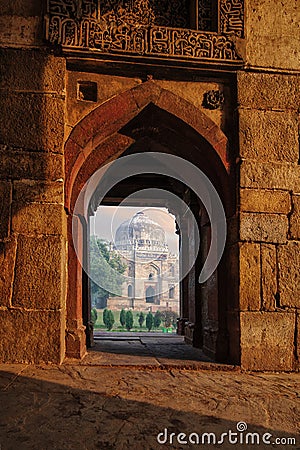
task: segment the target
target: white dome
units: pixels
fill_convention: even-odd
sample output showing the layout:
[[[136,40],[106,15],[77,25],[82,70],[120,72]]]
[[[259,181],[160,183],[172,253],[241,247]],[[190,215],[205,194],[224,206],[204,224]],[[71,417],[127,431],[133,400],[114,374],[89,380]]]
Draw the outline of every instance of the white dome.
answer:
[[[168,247],[166,241],[165,233],[162,227],[151,219],[145,214],[142,212],[138,212],[134,217],[122,223],[118,228],[116,232],[115,241],[116,248],[123,251],[130,251],[134,248],[143,251],[153,251],[163,253],[168,253]]]

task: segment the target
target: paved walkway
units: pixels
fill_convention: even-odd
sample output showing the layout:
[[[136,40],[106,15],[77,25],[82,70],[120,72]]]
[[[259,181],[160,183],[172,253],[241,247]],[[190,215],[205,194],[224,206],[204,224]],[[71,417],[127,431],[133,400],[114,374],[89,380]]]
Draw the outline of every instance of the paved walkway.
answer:
[[[95,345],[81,363],[84,364],[104,366],[130,367],[159,368],[186,368],[190,369],[219,367],[233,369],[232,366],[215,365],[202,351],[186,344],[183,337],[175,334],[149,333],[104,333],[95,333]]]
[[[80,363],[70,361],[60,366],[0,365],[0,450],[126,450],[130,449],[139,450],[212,448],[229,449],[300,449],[299,424],[300,398],[300,374],[254,373],[241,373],[238,369],[217,366],[219,370],[212,369],[210,361],[193,360],[192,364],[198,364],[195,370],[187,370],[185,366],[192,355],[182,342],[162,341],[160,336],[149,342],[145,336],[135,339],[98,341],[93,351]],[[231,436],[231,440],[240,439],[238,444],[228,443],[228,435],[224,437],[224,443],[220,443],[222,433],[237,432],[237,422],[244,422],[239,429],[247,427],[247,431]],[[177,443],[178,433],[184,433],[194,442],[204,439],[204,445]],[[249,435],[248,439],[261,440],[259,445],[242,445],[241,440],[245,442],[247,432],[258,435]],[[172,366],[174,360],[170,358],[172,351],[178,361]],[[160,434],[160,442],[167,440],[166,444],[159,444],[156,437]],[[208,438],[216,441],[215,445],[208,444]],[[290,438],[297,442],[286,445]],[[187,439],[180,435],[179,441]],[[265,438],[271,445],[262,442]],[[209,437],[203,433],[213,433]],[[188,359],[181,359],[182,354]],[[275,444],[277,438],[281,443]]]

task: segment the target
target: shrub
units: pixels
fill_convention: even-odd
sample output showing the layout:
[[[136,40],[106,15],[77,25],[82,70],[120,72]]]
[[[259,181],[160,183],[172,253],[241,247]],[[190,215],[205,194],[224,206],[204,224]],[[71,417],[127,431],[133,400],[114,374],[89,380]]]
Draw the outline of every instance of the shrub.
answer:
[[[149,310],[149,312],[146,317],[146,326],[149,332],[150,332],[153,326],[154,319],[152,314]]]
[[[122,309],[120,313],[120,323],[122,327],[124,327],[126,323],[126,313],[124,309]]]
[[[157,310],[154,316],[154,324],[153,322],[154,328],[159,328],[161,324],[162,320],[161,317],[161,313],[158,311]]]
[[[109,332],[112,329],[115,321],[113,313],[111,310],[108,310],[106,320],[106,326]]]
[[[133,315],[131,310],[128,310],[126,313],[126,328],[129,332],[132,329],[133,325]]]
[[[143,312],[140,312],[138,321],[140,326],[141,329],[145,320],[145,316]]]

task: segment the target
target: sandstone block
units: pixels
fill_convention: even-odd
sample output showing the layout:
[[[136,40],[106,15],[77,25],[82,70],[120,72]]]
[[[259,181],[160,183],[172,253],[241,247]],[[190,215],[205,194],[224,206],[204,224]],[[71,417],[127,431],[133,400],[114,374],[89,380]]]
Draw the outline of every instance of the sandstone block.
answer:
[[[65,291],[65,242],[63,238],[56,236],[39,237],[35,238],[22,236],[20,235],[18,241],[14,288],[13,295],[13,306],[34,309],[54,309],[58,310],[64,306],[65,299],[64,295]]]
[[[251,108],[268,110],[272,109],[283,110],[288,109],[297,110],[300,99],[300,86],[299,77],[296,75],[254,73],[240,71],[238,74],[238,101],[239,105]]]
[[[26,234],[62,235],[66,235],[66,219],[63,205],[50,204],[34,203],[23,204],[17,203],[13,203],[12,214],[12,230],[19,233]]]
[[[293,195],[292,198],[293,211],[290,217],[290,233],[291,239],[296,239],[294,240],[300,239],[300,195]]]
[[[241,213],[240,218],[240,240],[276,243],[284,243],[287,241],[288,225],[288,219],[286,215],[270,214]]]
[[[19,363],[42,363],[49,362],[58,364],[62,362],[64,351],[64,341],[63,337],[64,329],[64,324],[62,311],[27,311],[16,309],[0,310],[0,359],[2,362]]]
[[[280,303],[282,306],[286,306],[300,308],[300,242],[290,241],[285,245],[278,246],[279,281]]]
[[[11,301],[13,289],[14,273],[15,264],[16,256],[16,250],[17,246],[16,239],[12,239],[12,240],[4,242],[0,242],[0,265],[1,269],[0,274],[0,306],[11,306]]]
[[[251,66],[273,68],[278,69],[282,68],[299,70],[299,50],[298,46],[299,38],[299,22],[296,18],[298,17],[298,5],[297,0],[282,0],[279,2],[271,0],[249,0],[247,4],[245,22],[246,26],[247,46],[247,64]],[[276,18],[276,24],[274,24],[274,18]]]
[[[298,117],[297,113],[287,112],[252,110],[247,110],[239,109],[240,140],[240,157],[252,159],[259,161],[267,161],[298,162]]]
[[[63,156],[54,153],[21,151],[5,145],[0,145],[0,179],[12,178],[16,180],[21,179],[44,180],[56,180],[63,179],[64,175],[63,166]]]
[[[65,59],[48,54],[47,51],[34,49],[26,50],[1,48],[0,53],[0,70],[1,74],[0,89],[12,91],[45,92],[50,92],[63,93],[65,86]]]
[[[261,253],[262,269],[261,273],[262,283],[262,291],[263,309],[267,311],[274,311],[276,306],[276,297],[275,297],[278,292],[277,281],[277,260],[276,249],[275,245],[261,244]]]
[[[240,289],[239,293],[240,301],[240,310],[259,311],[261,305],[260,296],[260,244],[245,243],[240,246],[240,253],[239,257],[240,261]]]
[[[33,202],[54,203],[62,204],[64,202],[63,185],[63,181],[47,182],[28,180],[23,180],[21,181],[15,181],[13,184],[13,201],[16,203],[21,204]]]
[[[240,194],[240,210],[248,212],[263,212],[267,213],[288,214],[291,209],[291,200],[289,192],[287,192],[272,190],[273,191],[265,190],[241,189]]]
[[[242,312],[240,316],[241,336],[241,365],[243,369],[252,370],[269,370],[273,371],[280,370],[293,370],[294,358],[294,339],[295,317],[294,313],[264,312]]]
[[[242,162],[240,169],[240,187],[262,189],[274,189],[291,190],[296,193],[300,193],[300,166],[287,163],[262,163],[250,160],[247,160]]]
[[[1,181],[0,184],[0,219],[1,217],[0,224],[0,239],[4,239],[9,236],[10,232],[10,217],[11,212],[10,210],[11,206],[12,188],[10,182]]]
[[[9,145],[32,150],[37,150],[52,151],[58,153],[63,153],[64,129],[64,100],[51,94],[46,95],[38,94],[14,93],[0,92],[0,103],[2,114],[2,119],[0,123],[0,134],[2,141]]]

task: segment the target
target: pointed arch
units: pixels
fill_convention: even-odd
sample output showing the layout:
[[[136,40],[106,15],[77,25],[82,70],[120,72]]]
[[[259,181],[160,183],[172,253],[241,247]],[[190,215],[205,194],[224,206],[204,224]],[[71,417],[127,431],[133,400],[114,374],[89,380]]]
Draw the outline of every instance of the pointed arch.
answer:
[[[215,151],[228,173],[230,164],[227,149],[227,138],[220,128],[205,114],[188,101],[158,86],[151,80],[137,86],[114,97],[97,107],[77,124],[72,131],[65,145],[65,169],[66,173],[65,204],[67,210],[71,212],[80,190],[95,170],[105,163],[116,158],[135,142],[134,138],[120,133],[121,129],[151,103],[175,117],[190,127],[205,139]],[[89,160],[93,153],[93,162]]]

